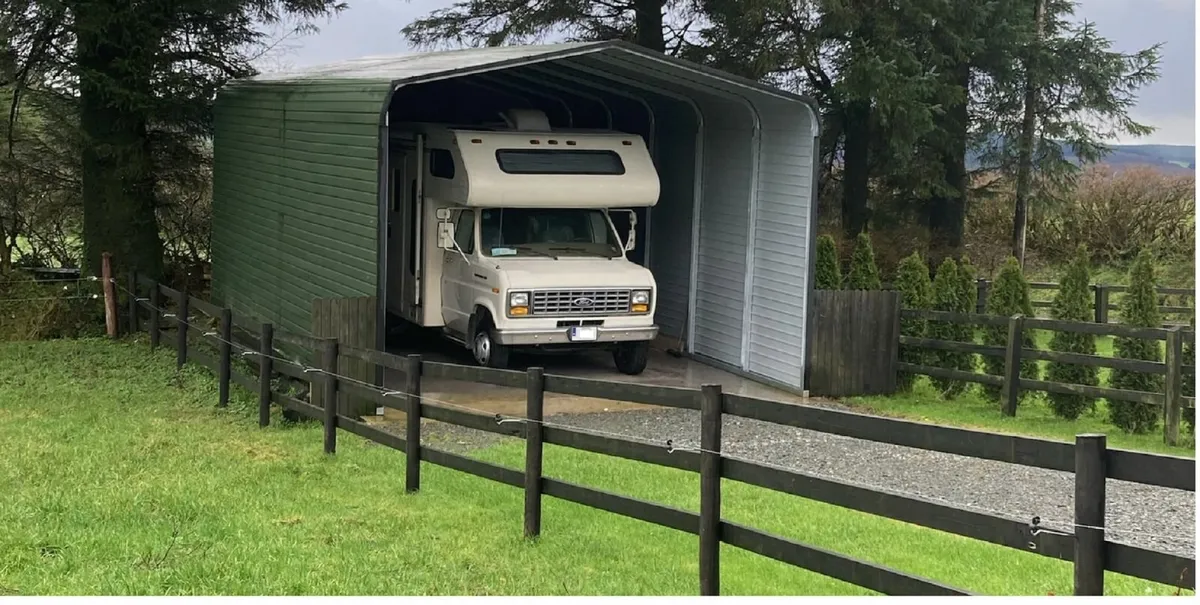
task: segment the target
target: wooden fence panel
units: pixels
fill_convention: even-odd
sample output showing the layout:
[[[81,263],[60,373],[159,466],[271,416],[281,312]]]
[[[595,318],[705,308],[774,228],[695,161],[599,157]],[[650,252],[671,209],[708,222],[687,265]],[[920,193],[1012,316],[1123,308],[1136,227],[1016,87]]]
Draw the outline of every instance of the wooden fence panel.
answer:
[[[817,290],[813,295],[811,331],[812,346],[810,350],[808,388],[813,395],[836,397],[863,395],[888,394],[895,392],[899,341],[900,294],[893,291],[835,291]]]
[[[336,338],[340,344],[363,349],[374,349],[376,345],[376,297],[367,297],[314,299],[312,305],[312,336],[319,338]],[[378,384],[376,366],[364,360],[342,354],[338,363],[338,374],[367,383]],[[374,403],[361,397],[353,396],[343,391],[339,396],[338,414],[352,418],[373,415],[377,409]],[[322,406],[318,388],[312,390],[313,405]]]

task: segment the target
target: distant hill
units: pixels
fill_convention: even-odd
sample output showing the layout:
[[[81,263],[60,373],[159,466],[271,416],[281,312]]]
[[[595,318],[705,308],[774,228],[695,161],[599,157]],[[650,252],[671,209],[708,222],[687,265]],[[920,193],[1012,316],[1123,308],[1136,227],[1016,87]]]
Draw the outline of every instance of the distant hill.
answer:
[[[1195,146],[1177,145],[1147,145],[1114,145],[1110,154],[1103,159],[1103,163],[1116,168],[1138,166],[1149,166],[1169,172],[1195,172],[1196,153]],[[978,168],[978,157],[968,158],[968,169]],[[1067,153],[1069,159],[1076,161],[1072,154]]]

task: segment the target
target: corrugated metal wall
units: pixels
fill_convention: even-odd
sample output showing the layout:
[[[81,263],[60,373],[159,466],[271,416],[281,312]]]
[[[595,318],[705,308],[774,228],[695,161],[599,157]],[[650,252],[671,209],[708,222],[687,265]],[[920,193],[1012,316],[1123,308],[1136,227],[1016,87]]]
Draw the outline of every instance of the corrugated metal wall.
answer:
[[[762,104],[762,134],[755,210],[753,214],[750,282],[749,315],[746,370],[785,384],[799,386],[803,380],[806,325],[810,221],[812,217],[813,126],[795,104]]]
[[[686,334],[691,280],[692,220],[694,210],[696,166],[696,137],[698,126],[693,110],[682,103],[671,103],[663,101],[656,105],[663,110],[656,110],[656,141],[655,158],[661,181],[661,194],[659,202],[652,211],[651,241],[641,244],[652,246],[649,267],[654,275],[658,288],[655,318],[662,335],[674,339]]]
[[[704,130],[703,185],[700,214],[694,310],[693,352],[740,369],[742,362],[747,254],[753,169],[753,122],[747,108],[735,104],[709,101],[702,104],[705,120]]]
[[[213,224],[213,297],[245,318],[272,322],[286,330],[308,334],[310,327],[313,298],[371,296],[377,294],[378,164],[380,114],[391,83],[344,81],[326,83],[241,83],[220,92],[215,109]]]

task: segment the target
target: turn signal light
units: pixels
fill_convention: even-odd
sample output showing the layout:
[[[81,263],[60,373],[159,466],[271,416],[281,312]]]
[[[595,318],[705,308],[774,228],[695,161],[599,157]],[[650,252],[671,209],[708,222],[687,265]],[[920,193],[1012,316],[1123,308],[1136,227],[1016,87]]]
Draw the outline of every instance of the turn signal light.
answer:
[[[515,307],[511,307],[509,313],[512,316],[523,316],[528,315],[528,307],[522,306]]]
[[[649,305],[645,304],[633,304],[631,308],[633,313],[645,313],[649,312]]]

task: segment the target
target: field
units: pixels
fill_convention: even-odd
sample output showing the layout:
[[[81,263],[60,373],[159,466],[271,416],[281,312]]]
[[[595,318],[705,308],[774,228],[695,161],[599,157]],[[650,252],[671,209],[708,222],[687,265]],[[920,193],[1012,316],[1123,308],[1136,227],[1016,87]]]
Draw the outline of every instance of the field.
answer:
[[[321,454],[320,426],[281,423],[260,431],[251,417],[248,395],[240,392],[229,410],[216,410],[214,381],[202,370],[175,371],[168,352],[150,353],[143,345],[84,340],[0,344],[0,484],[11,487],[0,495],[0,594],[588,594],[687,595],[697,592],[697,547],[695,537],[552,499],[544,502],[543,537],[533,542],[521,538],[521,491],[425,464],[422,493],[403,493],[403,455],[342,432],[336,457]],[[723,500],[726,518],[988,594],[1069,594],[1072,568],[1064,563],[726,481]],[[698,507],[697,478],[683,472],[551,447],[547,448],[546,474],[693,510]],[[724,594],[862,594],[861,589],[724,546],[721,556]],[[1174,594],[1174,589],[1110,573],[1109,594]],[[519,468],[523,453],[518,443],[476,452],[477,456]]]

